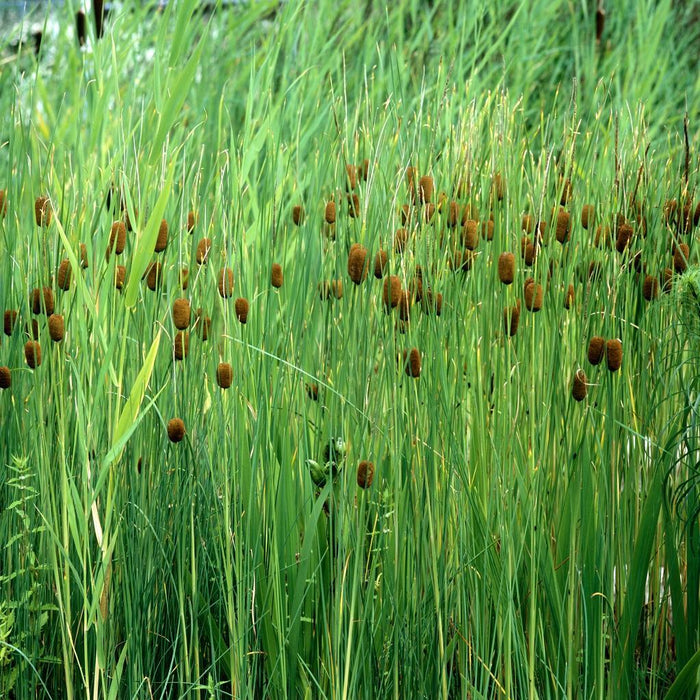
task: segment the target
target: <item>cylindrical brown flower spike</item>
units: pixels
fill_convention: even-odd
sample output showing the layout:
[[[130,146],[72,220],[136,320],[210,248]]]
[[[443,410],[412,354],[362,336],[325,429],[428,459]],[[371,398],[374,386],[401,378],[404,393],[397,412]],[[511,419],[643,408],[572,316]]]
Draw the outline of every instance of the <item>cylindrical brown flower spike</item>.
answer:
[[[600,336],[594,336],[590,339],[587,354],[588,360],[591,365],[597,365],[601,363],[603,359],[605,351],[605,339]]]
[[[592,225],[594,220],[595,210],[594,205],[586,204],[582,207],[581,218],[582,227],[587,230]]]
[[[178,298],[173,302],[172,315],[174,324],[177,329],[182,330],[186,329],[189,326],[191,317],[191,309],[189,300],[182,298]]]
[[[32,312],[37,315],[44,311],[48,317],[50,315],[54,312],[54,300],[53,293],[50,287],[44,287],[43,290],[36,288],[32,291],[31,302],[32,308]]]
[[[504,322],[505,332],[510,337],[514,336],[517,332],[519,324],[520,312],[520,307],[518,305],[504,309],[503,318]]]
[[[59,266],[57,274],[57,286],[59,290],[66,291],[69,289],[72,275],[72,271],[70,263],[68,259],[63,259]]]
[[[394,275],[385,278],[383,289],[383,302],[386,310],[389,311],[398,305],[401,295],[401,281],[399,277]]]
[[[374,265],[374,274],[375,278],[380,279],[384,276],[384,273],[387,267],[388,259],[387,252],[383,250],[379,250],[375,256]]]
[[[406,228],[398,228],[395,234],[394,241],[394,251],[401,254],[405,250],[408,238],[408,232]]]
[[[238,297],[235,301],[235,310],[236,316],[238,320],[241,324],[246,324],[249,311],[249,303],[247,299]]]
[[[184,422],[179,418],[172,418],[167,425],[167,432],[169,440],[174,443],[178,443],[183,440],[186,431],[185,430]]]
[[[346,167],[346,186],[348,191],[356,189],[357,185],[357,167],[349,163]]]
[[[488,241],[492,241],[494,236],[495,224],[493,218],[489,218],[488,220],[482,222],[481,231],[481,235],[484,240]]]
[[[25,334],[31,339],[38,340],[40,335],[38,322],[36,319],[32,319],[31,322],[27,322],[25,325]]]
[[[564,244],[569,240],[570,232],[570,215],[566,210],[560,209],[556,216],[556,238],[559,243]]]
[[[271,283],[274,288],[280,288],[283,284],[283,273],[281,265],[279,263],[275,263],[272,265],[271,276]]]
[[[209,254],[212,244],[211,239],[207,238],[203,238],[197,243],[196,256],[196,262],[200,265],[206,264],[208,261]]]
[[[50,225],[53,211],[49,198],[45,196],[40,196],[35,201],[35,220],[37,226],[47,227]]]
[[[154,251],[157,253],[164,251],[166,249],[168,241],[168,226],[167,222],[164,218],[160,224],[157,239],[155,245]]]
[[[643,282],[642,290],[643,296],[646,301],[651,301],[657,298],[659,293],[659,282],[658,278],[651,275],[646,275]]]
[[[450,201],[447,216],[447,224],[448,228],[455,228],[461,220],[460,207],[458,201]]]
[[[531,234],[534,229],[534,217],[529,214],[523,214],[521,222],[521,227],[523,231],[527,234]]]
[[[368,260],[367,249],[362,245],[355,243],[350,248],[348,259],[348,274],[352,281],[358,286],[367,277],[368,271]]]
[[[562,180],[561,184],[562,190],[560,204],[564,207],[571,198],[572,194],[572,185],[571,180],[567,178]]]
[[[53,342],[59,342],[63,340],[65,333],[64,317],[59,314],[53,314],[48,318],[49,334]]]
[[[408,322],[410,317],[411,297],[407,291],[403,290],[400,295],[398,307],[399,313],[399,319],[404,322]]]
[[[623,253],[628,246],[632,238],[633,230],[629,224],[625,223],[618,228],[618,233],[616,243],[616,249],[618,253]]]
[[[421,204],[426,204],[432,202],[432,200],[434,189],[434,182],[432,177],[428,176],[424,176],[420,178],[419,185],[419,200]]]
[[[525,283],[524,288],[525,306],[529,311],[536,312],[541,310],[543,302],[543,290],[542,285],[535,283],[534,279],[530,278]]]
[[[514,280],[515,270],[515,257],[513,253],[509,252],[504,252],[499,256],[498,263],[498,273],[499,279],[503,284],[508,285],[512,284]]]
[[[360,488],[365,489],[369,488],[373,482],[375,470],[374,464],[370,461],[363,460],[359,463],[357,473],[357,483]]]
[[[187,226],[186,224],[187,231],[190,235],[192,233],[195,227],[197,220],[197,215],[193,210],[189,210],[187,216]]]
[[[189,352],[189,333],[186,331],[178,331],[175,336],[174,343],[174,360],[180,361],[186,358]]]
[[[6,189],[0,189],[0,217],[4,217],[7,213],[7,205],[8,207]]]
[[[673,255],[674,269],[676,273],[680,274],[684,273],[688,266],[689,252],[689,245],[682,243],[676,247]]]
[[[420,351],[416,348],[412,348],[407,354],[407,359],[406,356],[406,351],[404,351],[405,355],[404,359],[405,363],[405,371],[408,376],[414,378],[420,377],[421,371],[421,358]]]
[[[108,260],[113,250],[116,255],[121,255],[124,251],[126,240],[126,226],[121,220],[113,223],[111,227],[109,241],[106,254]]]
[[[673,277],[674,273],[673,269],[666,267],[662,274],[662,292],[667,293],[671,291],[673,287]]]
[[[336,205],[334,201],[330,201],[326,203],[325,210],[325,220],[328,225],[336,223]]]
[[[125,282],[126,274],[126,267],[118,264],[115,268],[115,286],[118,290],[122,290]]]
[[[498,201],[502,201],[504,197],[504,185],[503,178],[500,172],[496,172],[493,177],[492,186],[494,195]]]
[[[622,342],[618,339],[609,339],[606,344],[606,357],[608,369],[612,372],[618,371],[622,363]]]
[[[24,350],[25,358],[28,366],[33,369],[41,365],[42,358],[41,347],[38,341],[34,340],[30,340],[25,343]]]
[[[330,286],[332,295],[337,299],[341,299],[343,296],[343,283],[341,279],[336,279],[331,281],[331,285]]]
[[[158,262],[154,262],[149,265],[146,274],[147,287],[152,291],[155,291],[160,285],[162,281],[162,277],[161,264]]]
[[[6,366],[0,366],[0,389],[7,389],[11,387],[11,374],[9,368]]]
[[[225,299],[232,296],[234,281],[233,270],[227,266],[219,270],[218,281],[218,290],[221,297]]]
[[[223,389],[229,389],[232,383],[232,368],[230,364],[221,362],[218,366],[216,373],[216,378],[218,386]]]
[[[462,229],[462,242],[467,250],[477,250],[479,238],[478,235],[478,222],[474,220],[467,220]]]
[[[293,222],[296,226],[300,226],[304,222],[305,216],[304,208],[300,205],[294,205],[292,211],[292,218]]]
[[[577,402],[581,402],[586,398],[587,392],[587,378],[584,371],[582,369],[578,369],[574,375],[572,390],[572,396]]]
[[[18,315],[18,310],[6,310],[4,313],[4,331],[5,335],[10,336],[12,333],[15,326]]]
[[[569,284],[564,297],[564,307],[567,311],[574,305],[575,299],[575,292],[573,284]]]
[[[89,265],[86,245],[84,243],[80,243],[80,265],[82,269],[87,269]]]

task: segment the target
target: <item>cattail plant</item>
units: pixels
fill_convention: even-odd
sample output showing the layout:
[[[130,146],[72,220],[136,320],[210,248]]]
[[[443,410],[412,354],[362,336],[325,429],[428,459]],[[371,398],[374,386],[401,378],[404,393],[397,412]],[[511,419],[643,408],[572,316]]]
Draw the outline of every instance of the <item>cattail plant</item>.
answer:
[[[0,389],[7,389],[11,387],[11,373],[9,367],[5,366],[0,366]]]
[[[357,285],[366,279],[368,272],[368,259],[367,248],[355,242],[350,248],[347,267],[350,279]]]
[[[407,166],[405,175],[407,188],[412,202],[416,202],[417,188],[416,186],[418,178],[418,173],[417,169],[411,166]]]
[[[422,204],[427,204],[432,202],[432,200],[434,189],[434,182],[432,176],[422,176],[419,181],[419,202]]]
[[[659,293],[659,281],[657,277],[650,275],[646,275],[643,282],[642,288],[643,298],[649,302],[657,298]]]
[[[335,279],[331,281],[331,292],[334,297],[339,300],[343,297],[343,283],[341,279]]]
[[[50,287],[45,287],[42,289],[36,288],[32,290],[31,301],[32,312],[36,315],[40,315],[44,311],[48,317],[54,312],[54,300],[53,293]]]
[[[564,307],[567,311],[574,305],[575,301],[575,290],[573,284],[569,284],[565,292],[564,299]]]
[[[196,254],[196,260],[197,264],[202,265],[207,263],[212,244],[211,239],[207,238],[203,238],[197,243]]]
[[[495,224],[491,214],[488,220],[482,222],[481,229],[481,238],[487,241],[492,241],[494,236]]]
[[[80,265],[82,269],[87,269],[89,266],[86,243],[80,243]]]
[[[676,273],[681,274],[685,272],[688,266],[689,252],[689,247],[686,243],[682,243],[676,247],[674,251],[673,258],[674,269]]]
[[[462,229],[462,243],[467,250],[475,251],[478,246],[479,237],[478,234],[478,221],[471,219],[465,222]]]
[[[10,336],[14,329],[18,315],[18,311],[13,309],[9,309],[4,311],[4,331],[5,335]]]
[[[411,208],[409,204],[403,204],[400,210],[400,214],[401,222],[402,226],[405,227],[410,225],[412,216],[412,212]]]
[[[38,322],[36,319],[33,319],[25,324],[25,334],[31,339],[38,340],[40,335]]]
[[[235,313],[238,321],[242,324],[246,324],[248,316],[249,310],[249,303],[247,299],[239,297],[235,301]]]
[[[113,223],[111,227],[109,240],[106,253],[106,259],[108,260],[113,251],[117,255],[121,255],[125,249],[126,239],[126,227],[123,221],[118,221]]]
[[[587,357],[590,364],[596,366],[602,362],[605,351],[605,338],[598,336],[594,336],[590,339],[588,347]]]
[[[396,232],[394,238],[394,252],[401,254],[405,251],[408,239],[408,232],[406,228],[399,228]]]
[[[191,315],[191,309],[189,300],[182,298],[178,298],[173,302],[172,315],[174,326],[179,330],[184,330],[190,325]]]
[[[571,227],[570,226],[570,213],[563,209],[560,209],[556,215],[556,238],[559,243],[563,244],[569,241]]]
[[[386,251],[380,249],[377,253],[374,260],[374,274],[375,278],[379,279],[383,278],[385,272],[387,267],[388,261],[388,255]]]
[[[399,299],[398,309],[399,313],[399,319],[405,323],[409,322],[410,316],[410,312],[412,300],[409,292],[405,290],[402,290]]]
[[[304,207],[298,204],[293,206],[292,213],[292,218],[293,222],[296,226],[300,226],[304,222],[305,216]]]
[[[175,336],[173,346],[174,360],[181,361],[186,359],[189,353],[189,333],[186,331],[178,331]]]
[[[360,176],[362,180],[366,182],[368,180],[370,165],[370,160],[365,158],[360,168]]]
[[[234,283],[234,279],[233,270],[228,267],[224,267],[219,270],[218,279],[218,291],[221,297],[225,299],[229,298],[232,295]]]
[[[565,206],[571,198],[572,194],[572,184],[570,179],[566,178],[561,178],[560,183],[560,190],[561,192],[560,205]]]
[[[48,227],[51,222],[53,211],[49,198],[46,196],[39,196],[35,201],[34,209],[36,225],[43,227]]]
[[[616,248],[617,252],[622,254],[628,247],[633,235],[633,229],[628,223],[624,223],[619,226],[616,241]]]
[[[606,224],[599,224],[596,228],[594,243],[595,247],[600,248],[604,247],[611,248],[612,244],[612,238],[610,226]]]
[[[59,265],[57,273],[57,288],[63,291],[67,291],[70,287],[72,275],[72,269],[68,259],[63,259]]]
[[[421,358],[420,351],[415,347],[408,351],[404,351],[405,372],[409,377],[416,378],[420,377],[421,371]]]
[[[622,344],[620,339],[609,339],[606,344],[606,356],[607,366],[610,371],[613,372],[617,371],[620,367],[622,363]]]
[[[535,264],[538,252],[538,246],[534,243],[532,241],[528,241],[525,246],[523,258],[524,258],[524,262],[527,267],[531,267]]]
[[[65,333],[64,315],[56,314],[52,314],[48,319],[49,333],[51,340],[55,342],[59,342],[63,340]]]
[[[534,217],[529,214],[523,214],[521,221],[521,227],[522,231],[529,235],[533,233],[534,227]]]
[[[279,263],[275,263],[272,265],[271,276],[271,283],[274,288],[280,288],[283,284],[283,273],[281,265]]]
[[[8,204],[7,197],[7,193],[5,189],[0,189],[0,217],[5,217],[7,213]]]
[[[167,432],[169,440],[174,443],[178,443],[182,441],[186,432],[184,423],[181,418],[172,418],[167,425]]]
[[[441,315],[443,300],[443,295],[440,293],[434,294],[432,290],[428,289],[421,299],[421,308],[424,314],[429,315],[433,313],[437,316]]]
[[[589,204],[585,204],[582,208],[581,215],[581,223],[583,228],[587,230],[593,224],[595,216],[595,209],[594,205]]]
[[[524,288],[525,307],[532,312],[537,312],[541,310],[543,302],[543,287],[532,278],[528,278],[525,283]]]
[[[162,282],[162,265],[157,261],[150,264],[147,269],[145,275],[148,288],[152,291],[156,291],[160,286]]]
[[[577,402],[581,402],[586,398],[587,392],[587,378],[584,371],[582,369],[578,369],[574,375],[572,389],[572,396]]]
[[[515,256],[510,252],[502,252],[498,259],[498,273],[499,279],[503,284],[508,285],[513,284],[515,273]]]
[[[606,12],[602,4],[599,4],[597,8],[595,17],[596,35],[596,43],[600,44],[603,35],[605,23]]]
[[[336,220],[336,205],[334,201],[330,201],[326,203],[325,210],[324,218],[326,223],[330,225],[335,224]]]
[[[197,222],[197,216],[195,211],[189,210],[187,216],[187,220],[186,227],[187,233],[191,234],[193,232]]]
[[[232,383],[232,366],[228,363],[223,362],[218,364],[216,372],[216,380],[219,387],[223,389],[229,389]]]
[[[158,233],[154,249],[154,253],[159,253],[165,250],[167,246],[168,240],[168,225],[166,220],[162,219],[160,224]]]
[[[492,182],[492,192],[495,197],[498,201],[502,201],[504,198],[505,188],[504,184],[504,180],[500,172],[496,172],[493,177]]]
[[[673,282],[674,270],[668,267],[663,270],[662,276],[662,284],[661,288],[664,293],[668,293],[672,290],[673,286]]]
[[[357,471],[357,483],[360,488],[367,489],[371,486],[374,478],[375,469],[374,464],[370,461],[363,460],[359,463]]]
[[[460,206],[457,201],[451,201],[448,208],[447,213],[446,223],[448,228],[456,228],[457,224],[461,222]]]
[[[25,343],[24,350],[25,359],[28,366],[33,369],[41,365],[42,359],[41,348],[40,343],[36,340],[30,340]]]
[[[357,188],[357,166],[350,164],[346,164],[346,187],[347,191],[354,190]]]
[[[348,194],[347,202],[348,200],[348,214],[350,218],[357,218],[360,213],[360,205],[359,196],[355,193]]]
[[[401,281],[399,277],[394,275],[385,278],[383,289],[383,300],[384,306],[387,312],[396,307],[399,303],[401,295]]]
[[[126,267],[118,264],[115,268],[115,286],[118,290],[122,290],[125,283],[126,277]]]
[[[317,287],[320,299],[323,301],[329,299],[331,292],[331,285],[329,280],[323,280],[318,283]]]

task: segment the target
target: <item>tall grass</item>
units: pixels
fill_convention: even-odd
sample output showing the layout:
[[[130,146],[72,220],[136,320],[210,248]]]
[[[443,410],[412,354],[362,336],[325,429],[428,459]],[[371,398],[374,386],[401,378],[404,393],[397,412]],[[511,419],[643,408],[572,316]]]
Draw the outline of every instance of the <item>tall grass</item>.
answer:
[[[698,200],[697,126],[690,120],[686,146],[683,116],[697,114],[700,90],[691,68],[700,33],[691,11],[670,2],[634,3],[609,11],[600,43],[588,8],[560,2],[482,4],[467,13],[447,2],[399,2],[387,11],[371,3],[253,3],[207,13],[193,0],[181,0],[160,10],[128,4],[110,17],[104,38],[80,50],[73,35],[71,2],[43,53],[5,51],[0,68],[0,184],[8,210],[0,222],[0,308],[18,311],[17,323],[0,345],[0,366],[9,366],[12,386],[0,391],[0,587],[0,694],[10,697],[391,697],[687,697],[698,692],[700,614],[697,387],[700,301],[696,229],[684,229],[683,203]],[[46,315],[32,313],[31,289],[51,286],[66,336],[51,343]],[[383,302],[384,280],[363,273],[380,249],[389,252],[383,275],[399,279],[404,296],[394,311]],[[672,274],[670,291],[645,299],[645,276],[661,279],[681,242],[688,244],[689,268]],[[173,302],[184,297],[192,309],[187,357],[178,358]],[[621,365],[615,344],[595,367],[586,354],[592,336],[621,340]],[[531,267],[520,254],[525,214],[549,224],[540,237],[530,231]],[[23,351],[36,320],[43,363],[30,370]],[[107,254],[114,221],[130,221],[123,254]],[[48,195],[54,213],[48,226],[36,226],[34,201]],[[513,284],[499,281],[499,255],[515,254]],[[617,251],[619,214],[633,227],[632,239]],[[69,289],[58,289],[57,271],[66,258],[72,271]],[[372,485],[359,488],[358,465],[374,463]],[[570,228],[556,240],[559,206],[570,214]],[[585,397],[571,395],[575,376],[587,378]],[[167,247],[155,253],[162,220],[168,223]],[[231,365],[231,387],[221,388],[220,363]],[[232,271],[232,288],[219,293],[221,270]],[[583,206],[594,204],[594,220],[581,226]],[[206,263],[196,251],[205,237],[212,243]],[[245,325],[236,307],[239,299],[249,300]],[[283,284],[270,284],[275,264],[283,271]],[[114,284],[118,265],[126,269],[121,291]],[[161,278],[142,279],[157,261]]]

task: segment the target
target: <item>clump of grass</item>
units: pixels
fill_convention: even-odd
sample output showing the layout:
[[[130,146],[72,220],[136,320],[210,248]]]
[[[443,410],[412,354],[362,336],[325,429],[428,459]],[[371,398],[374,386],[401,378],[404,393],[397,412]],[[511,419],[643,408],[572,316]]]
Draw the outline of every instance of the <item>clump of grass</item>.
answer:
[[[200,240],[197,245],[195,258],[198,265],[203,265],[208,262],[209,254],[212,244],[211,239],[205,237]]]
[[[498,259],[498,273],[499,279],[503,284],[508,285],[513,284],[515,273],[515,256],[510,252],[502,252]]]
[[[368,253],[366,248],[358,243],[354,243],[351,247],[349,253],[347,267],[349,276],[353,283],[357,285],[361,284],[366,279],[368,272]]]
[[[167,433],[169,440],[173,443],[178,443],[182,441],[186,432],[184,423],[182,419],[178,417],[169,420],[167,427]]]
[[[24,350],[25,359],[28,366],[33,369],[41,365],[42,359],[42,352],[40,343],[36,340],[30,340],[25,343]]]
[[[437,317],[441,316],[443,303],[443,297],[442,293],[435,293],[430,289],[421,297],[421,307],[423,312],[427,315],[434,313]]]
[[[240,297],[235,300],[235,312],[237,320],[242,324],[246,324],[247,322],[249,310],[249,303],[247,299],[242,297]]]
[[[172,313],[173,322],[176,328],[180,330],[183,330],[189,327],[191,318],[191,309],[189,300],[184,298],[178,298],[173,302]]]
[[[620,369],[623,357],[623,351],[621,339],[609,339],[606,344],[606,359],[608,370],[614,372]]]
[[[367,489],[372,485],[374,479],[375,469],[373,462],[364,460],[358,464],[357,475],[357,483],[360,488]]]
[[[216,372],[216,380],[219,387],[223,389],[229,389],[232,383],[232,366],[228,363],[222,362],[218,364]]]
[[[9,367],[5,366],[0,366],[0,389],[10,389],[12,381],[11,374]]]
[[[52,341],[59,342],[63,340],[65,333],[65,324],[63,315],[59,314],[53,314],[48,317],[49,334]]]
[[[577,402],[581,402],[586,398],[588,387],[587,377],[582,369],[578,369],[574,375],[572,389],[572,396]]]
[[[271,285],[275,288],[281,288],[283,284],[283,271],[281,265],[278,263],[273,263],[271,271]]]
[[[587,353],[588,360],[591,365],[596,366],[602,362],[605,352],[605,338],[601,336],[593,336],[589,342]]]
[[[217,286],[219,294],[222,298],[226,299],[231,297],[233,292],[234,280],[233,270],[229,267],[224,267],[219,270]]]

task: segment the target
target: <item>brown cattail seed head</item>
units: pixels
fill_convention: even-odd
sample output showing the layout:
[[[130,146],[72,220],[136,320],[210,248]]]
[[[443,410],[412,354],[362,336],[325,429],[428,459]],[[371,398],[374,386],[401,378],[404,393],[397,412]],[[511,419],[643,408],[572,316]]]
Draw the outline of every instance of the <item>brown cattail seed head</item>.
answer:
[[[355,218],[359,216],[360,212],[360,204],[359,197],[356,193],[348,194],[348,214],[351,218]]]
[[[527,267],[532,267],[536,261],[538,249],[538,246],[532,242],[528,242],[525,247],[524,256],[524,262]]]
[[[172,418],[167,425],[167,432],[169,440],[174,443],[179,443],[184,437],[186,431],[185,430],[184,422],[179,418]]]
[[[369,488],[373,482],[375,469],[374,464],[369,461],[364,460],[359,463],[357,473],[357,483],[360,488],[365,489]]]
[[[478,222],[474,220],[467,220],[462,229],[462,243],[467,250],[475,250],[478,246],[479,237],[478,236]]]
[[[530,278],[525,283],[524,289],[525,305],[528,310],[534,312],[541,310],[543,302],[543,290],[542,285],[535,283],[534,279]]]
[[[5,189],[0,189],[0,217],[4,217],[7,212],[7,195]]]
[[[408,322],[410,317],[411,297],[408,291],[402,290],[399,300],[398,308],[399,312],[399,319],[404,322]]]
[[[331,281],[331,285],[330,286],[332,295],[337,299],[341,299],[343,296],[343,283],[341,279],[336,279]]]
[[[607,341],[606,346],[606,357],[608,369],[612,372],[617,371],[620,367],[622,363],[622,342],[618,339],[612,339]]]
[[[514,336],[517,332],[519,324],[520,312],[520,307],[518,305],[504,309],[503,317],[505,332],[510,337]]]
[[[180,286],[183,291],[187,289],[189,285],[189,269],[184,266],[179,270],[179,282]]]
[[[495,227],[494,220],[490,218],[483,222],[481,228],[481,235],[484,240],[488,241],[492,241],[493,239]]]
[[[32,369],[34,369],[40,365],[42,360],[41,347],[38,341],[34,340],[30,340],[25,343],[24,350],[25,358],[28,366]]]
[[[151,291],[155,291],[160,285],[162,281],[162,275],[161,264],[158,262],[153,262],[148,267],[146,275],[147,286]]]
[[[570,232],[570,214],[566,211],[560,209],[556,216],[556,238],[559,243],[564,244],[569,240]]]
[[[230,364],[221,362],[218,366],[216,373],[216,378],[218,386],[223,389],[229,389],[232,383],[232,368]]]
[[[35,201],[35,217],[36,225],[39,226],[48,227],[52,218],[52,207],[49,198],[45,196],[40,196]]]
[[[421,204],[426,204],[431,202],[432,200],[434,188],[434,182],[432,177],[428,176],[424,176],[420,178],[419,185],[419,200]]]
[[[106,257],[108,260],[113,250],[116,255],[121,255],[124,250],[126,242],[126,226],[121,220],[113,223],[111,227],[109,241],[107,249]]]
[[[174,359],[180,361],[186,358],[189,352],[189,333],[186,331],[178,331],[175,336],[174,343]]]
[[[387,252],[383,250],[379,250],[375,256],[374,265],[374,274],[375,278],[380,279],[382,278],[387,267],[388,259]]]
[[[294,225],[300,226],[304,222],[305,214],[303,207],[300,205],[294,205],[292,211],[292,218]]]
[[[38,322],[36,319],[32,319],[31,322],[27,322],[25,325],[25,333],[30,339],[38,340],[40,335]]]
[[[203,238],[197,243],[196,256],[196,262],[200,265],[208,263],[208,258],[212,243],[210,238]]]
[[[271,276],[271,282],[272,286],[276,288],[280,288],[283,284],[283,273],[281,265],[279,263],[275,263],[272,265]]]
[[[164,218],[160,224],[156,242],[154,250],[157,253],[164,251],[166,249],[168,240],[168,226],[167,222]]]
[[[596,11],[595,24],[596,22],[596,42],[600,43],[603,34],[606,14],[605,9],[601,6],[599,6]]]
[[[605,352],[605,339],[600,336],[593,336],[589,343],[587,354],[588,360],[591,365],[597,365],[601,363]]]
[[[118,264],[115,268],[115,286],[118,290],[122,290],[125,282],[126,274],[126,267]]]
[[[327,224],[334,224],[336,221],[336,205],[334,201],[328,201],[325,207],[325,220]]]
[[[70,263],[68,259],[63,259],[59,266],[57,274],[57,285],[60,290],[65,291],[69,290],[72,275],[72,271]]]
[[[658,278],[651,275],[646,275],[643,282],[642,290],[643,296],[646,301],[651,301],[658,297],[659,291],[659,282]]]
[[[666,293],[670,292],[673,286],[673,277],[674,271],[670,268],[665,268],[662,274],[662,292]]]
[[[406,228],[398,228],[395,234],[394,241],[394,251],[398,253],[403,253],[406,247],[407,242],[408,238],[408,232]]]
[[[408,353],[404,351],[405,372],[409,377],[418,378],[421,373],[421,358],[420,351],[416,348],[412,348]]]
[[[186,329],[190,325],[191,313],[190,302],[184,298],[178,298],[173,302],[172,315],[174,324],[177,329],[182,330]]]
[[[36,288],[32,291],[31,302],[33,313],[38,315],[44,311],[48,317],[50,315],[54,312],[54,302],[53,293],[50,287],[44,287],[43,290]]]
[[[583,401],[587,394],[587,377],[582,369],[578,369],[574,375],[572,390],[572,397],[578,402]]]
[[[7,389],[11,387],[11,374],[9,368],[6,366],[0,366],[0,389]]]
[[[528,214],[523,214],[521,222],[521,227],[523,231],[527,234],[531,234],[534,229],[534,219],[532,215]]]
[[[460,220],[460,210],[459,203],[455,201],[451,201],[449,205],[447,216],[447,226],[450,228],[455,228]]]
[[[53,342],[59,342],[64,339],[65,332],[64,317],[59,314],[53,314],[48,318],[49,334]]]
[[[594,205],[586,204],[582,207],[581,218],[582,227],[587,230],[592,224],[594,219],[595,210]]]
[[[6,310],[4,313],[4,331],[5,335],[10,336],[12,333],[15,326],[18,315],[18,310]]]
[[[367,277],[368,271],[368,260],[367,249],[362,245],[355,243],[350,248],[348,259],[348,275],[357,286]]]
[[[245,298],[237,298],[235,301],[235,310],[236,316],[238,320],[241,324],[246,324],[249,311],[249,301]]]
[[[629,224],[625,223],[618,228],[618,233],[616,243],[616,249],[618,253],[623,253],[628,246],[632,238],[633,230]]]
[[[87,253],[87,248],[84,243],[80,243],[80,265],[82,269],[86,269],[89,265]]]
[[[510,252],[502,252],[498,259],[498,274],[500,281],[504,284],[508,285],[513,284],[515,272],[515,256]]]
[[[191,234],[193,231],[197,221],[197,215],[193,210],[189,210],[187,216],[187,225],[186,223],[187,232]]]
[[[357,185],[357,167],[349,163],[346,167],[346,186],[347,190],[352,190],[356,189]]]
[[[383,302],[386,309],[388,311],[394,308],[398,305],[401,295],[401,281],[399,277],[394,275],[385,278],[383,289]]]
[[[226,299],[232,295],[234,282],[233,270],[227,266],[219,270],[218,281],[218,290],[221,297]]]
[[[573,284],[569,284],[564,297],[564,307],[567,311],[574,305],[575,299],[575,292]]]
[[[676,273],[681,274],[687,269],[689,254],[689,245],[682,243],[675,249],[673,257],[674,269]]]
[[[560,205],[565,206],[570,199],[572,194],[572,182],[567,178],[562,180],[561,185],[562,188],[561,193]]]

